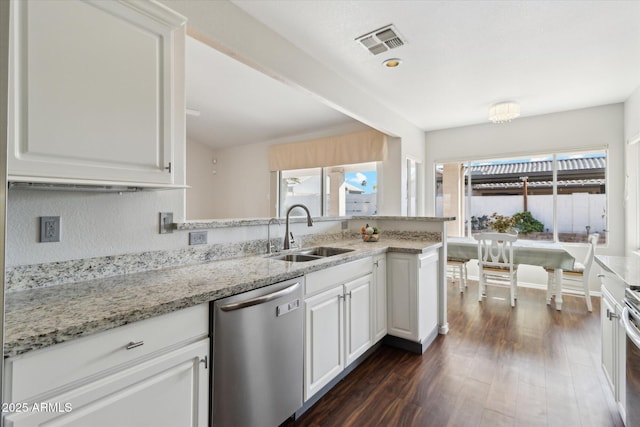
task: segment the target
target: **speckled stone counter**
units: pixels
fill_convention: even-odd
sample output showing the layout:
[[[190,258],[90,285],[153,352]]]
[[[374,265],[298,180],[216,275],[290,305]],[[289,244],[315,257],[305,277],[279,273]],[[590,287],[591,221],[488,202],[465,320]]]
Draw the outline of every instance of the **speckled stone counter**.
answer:
[[[181,267],[177,267],[8,293],[5,299],[5,357],[9,357],[110,329],[130,323],[254,289],[335,265],[385,252],[421,253],[441,247],[443,243],[430,240],[385,239],[375,243],[366,243],[353,237],[330,245],[355,249],[351,252],[313,261],[293,263],[269,258],[264,255],[234,258]]]
[[[640,257],[638,256],[627,257],[621,256],[614,256],[596,255],[595,260],[601,267],[610,272],[615,274],[619,278],[626,283],[627,286],[635,286],[640,287]]]
[[[610,280],[606,282],[606,288],[616,300],[619,305],[624,306],[623,300],[625,296],[625,288],[634,286],[640,289],[640,257],[636,256],[628,257],[618,256],[595,255],[595,262],[605,271],[616,276],[617,280]]]

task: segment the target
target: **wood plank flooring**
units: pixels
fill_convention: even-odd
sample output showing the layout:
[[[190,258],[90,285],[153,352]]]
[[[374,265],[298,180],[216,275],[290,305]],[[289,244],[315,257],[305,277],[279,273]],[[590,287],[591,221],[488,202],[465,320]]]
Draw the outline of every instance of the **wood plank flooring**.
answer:
[[[468,291],[462,296],[457,290],[457,285],[449,284],[448,300],[450,331],[448,335],[440,335],[423,356],[383,346],[334,388],[298,420],[285,423],[291,426],[529,426],[595,427],[623,426],[600,365],[600,299],[593,297],[593,313],[587,313],[584,298],[566,296],[560,313],[545,304],[545,291],[520,287],[516,308],[510,308],[508,289],[488,288],[489,297],[479,304],[477,300],[477,282],[470,281]]]

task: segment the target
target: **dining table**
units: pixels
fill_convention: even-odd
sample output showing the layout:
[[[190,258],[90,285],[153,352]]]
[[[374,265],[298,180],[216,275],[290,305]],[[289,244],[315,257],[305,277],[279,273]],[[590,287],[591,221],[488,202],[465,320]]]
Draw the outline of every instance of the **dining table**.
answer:
[[[569,270],[574,268],[575,258],[560,244],[555,242],[521,239],[517,239],[513,245],[513,250],[514,264],[523,264],[537,266],[554,269],[555,286],[554,290],[550,288],[551,284],[547,280],[547,294],[546,301],[548,305],[551,304],[551,298],[554,296],[556,310],[562,310],[562,276],[563,270]],[[447,258],[472,259],[478,259],[478,244],[477,240],[467,237],[447,237]]]

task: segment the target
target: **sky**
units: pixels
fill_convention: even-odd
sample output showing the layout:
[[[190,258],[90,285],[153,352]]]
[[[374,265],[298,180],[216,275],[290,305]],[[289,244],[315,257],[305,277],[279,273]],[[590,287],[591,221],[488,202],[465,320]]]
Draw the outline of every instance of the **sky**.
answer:
[[[349,172],[345,174],[345,178],[346,182],[358,188],[363,189],[365,194],[377,193],[377,175],[376,171],[366,171],[364,172]],[[366,186],[361,185],[363,181],[366,181]]]

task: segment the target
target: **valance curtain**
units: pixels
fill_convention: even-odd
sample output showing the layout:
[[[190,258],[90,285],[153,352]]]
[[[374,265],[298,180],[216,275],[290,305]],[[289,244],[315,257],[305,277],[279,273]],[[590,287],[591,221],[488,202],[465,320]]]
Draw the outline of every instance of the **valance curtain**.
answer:
[[[387,148],[386,135],[377,131],[369,129],[342,135],[295,143],[273,145],[269,147],[269,166],[271,171],[292,170],[319,167],[324,167],[387,160]]]

